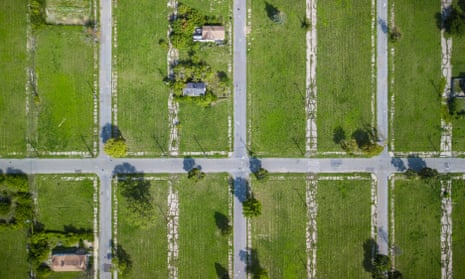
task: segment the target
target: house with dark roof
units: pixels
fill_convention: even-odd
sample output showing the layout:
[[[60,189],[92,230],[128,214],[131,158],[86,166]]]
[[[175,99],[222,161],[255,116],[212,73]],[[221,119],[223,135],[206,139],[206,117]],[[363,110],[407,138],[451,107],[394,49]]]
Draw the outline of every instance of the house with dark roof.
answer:
[[[192,83],[187,83],[185,87],[183,89],[183,95],[186,96],[196,97],[205,95],[206,91],[206,87],[205,83],[201,82],[196,83],[190,82]]]
[[[194,32],[193,39],[193,41],[204,42],[214,42],[218,44],[220,44],[224,43],[225,37],[225,30],[224,26],[204,26],[201,28],[196,28]]]

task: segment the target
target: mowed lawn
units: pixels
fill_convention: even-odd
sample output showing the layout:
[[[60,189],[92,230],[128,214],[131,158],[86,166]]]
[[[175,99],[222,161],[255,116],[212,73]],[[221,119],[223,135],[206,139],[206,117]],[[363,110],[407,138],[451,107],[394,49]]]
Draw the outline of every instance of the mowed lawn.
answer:
[[[339,127],[343,129],[348,139],[357,129],[371,126],[373,115],[371,108],[372,98],[372,74],[371,58],[372,54],[371,41],[371,0],[350,0],[346,1],[322,1],[317,4],[317,28],[318,32],[316,77],[317,89],[317,109],[318,151],[322,152],[329,151],[341,151],[341,146],[333,141],[334,130]]]
[[[465,55],[463,55],[463,51],[465,48],[465,37],[461,36],[454,36],[452,39],[452,54],[451,59],[452,73],[452,77],[465,77]],[[465,151],[465,120],[463,117],[462,119],[452,118],[453,133],[452,140],[452,151]],[[458,0],[454,0],[453,3],[459,9]]]
[[[94,90],[94,72],[93,41],[85,32],[83,26],[46,26],[37,29],[37,46],[35,64],[35,68],[38,79],[38,91],[40,102],[33,102],[35,108],[38,112],[38,142],[34,143],[34,147],[42,154],[46,152],[57,152],[72,151],[91,152],[95,138],[93,134],[94,125],[93,120],[93,114],[94,104],[93,100]]]
[[[465,182],[462,178],[461,180],[452,180],[452,188],[451,195],[453,203],[452,204],[452,251],[453,259],[452,264],[454,277],[457,278],[465,273],[465,265],[463,264],[465,260],[465,192]]]
[[[395,115],[393,120],[395,151],[439,151],[440,138],[441,102],[441,74],[440,70],[441,60],[440,31],[436,25],[435,14],[441,11],[439,1],[431,0],[425,1],[417,0],[409,1],[395,1],[395,24],[399,29],[402,35],[400,42],[389,45],[395,49],[394,63],[395,72],[391,74],[394,79],[393,94],[395,94]]]
[[[183,176],[176,181],[174,189],[178,190],[179,200],[179,222],[178,231],[179,235],[178,242],[179,249],[178,270],[180,278],[222,278],[223,274],[228,272],[228,240],[230,236],[221,234],[220,225],[227,217],[232,222],[228,216],[228,209],[229,201],[228,194],[229,190],[228,175],[224,174],[207,174],[203,180],[196,182],[189,180]]]
[[[252,15],[251,19],[252,25],[251,32],[248,36],[248,41],[251,45],[247,54],[248,65],[247,71],[248,89],[248,115],[251,134],[251,146],[249,147],[252,151],[265,156],[303,156],[305,152],[305,94],[306,54],[305,29],[301,27],[301,20],[305,15],[305,1],[289,0],[291,1],[277,0],[269,1],[257,0],[251,2]],[[284,14],[284,24],[274,23],[267,15],[267,9],[272,11],[272,5]]]
[[[307,211],[305,202],[306,194],[306,176],[294,174],[288,175],[283,179],[277,179],[277,176],[271,175],[267,181],[261,182],[253,179],[252,189],[255,198],[262,203],[262,214],[258,217],[251,219],[252,227],[252,261],[256,268],[252,267],[252,271],[259,267],[263,268],[268,272],[269,278],[305,278],[307,257],[306,252],[306,233]]]
[[[441,203],[440,182],[429,184],[422,180],[404,180],[399,178],[395,182],[394,191],[390,188],[391,194],[394,194],[394,208],[389,209],[394,211],[394,220],[391,220],[394,224],[395,235],[390,238],[394,237],[394,245],[399,252],[395,257],[395,269],[401,272],[404,278],[440,278],[441,274],[440,222],[441,214]]]
[[[368,175],[366,180],[318,180],[317,201],[318,206],[317,217],[317,229],[318,233],[317,248],[317,276],[321,278],[371,278],[371,273],[364,269],[363,263],[371,260],[371,258],[366,259],[366,254],[371,255],[371,246],[365,247],[365,243],[372,243],[371,234],[371,181]],[[370,249],[370,252],[366,253],[365,249]]]
[[[64,231],[66,226],[70,226],[77,228],[89,229],[93,230],[94,212],[94,205],[93,196],[95,192],[93,182],[90,177],[81,181],[73,181],[68,179],[76,176],[46,175],[38,175],[34,177],[32,185],[32,192],[37,195],[37,205],[36,209],[38,221],[44,225],[46,230],[53,230]]]
[[[232,89],[230,85],[231,94],[227,96],[218,95],[218,102],[207,108],[201,107],[195,104],[184,103],[180,103],[179,112],[178,116],[180,121],[180,151],[185,152],[226,151],[230,151],[228,135],[228,117],[232,115]],[[203,15],[215,17],[219,17],[225,26],[227,43],[223,46],[208,46],[207,44],[197,43],[200,47],[195,53],[199,58],[211,66],[213,72],[221,71],[225,73],[232,82],[232,72],[228,73],[228,64],[232,66],[232,56],[230,51],[233,42],[229,40],[229,32],[228,28],[232,23],[229,16],[231,13],[230,8],[233,2],[229,0],[218,1],[202,0],[198,1],[192,0],[188,0],[181,3],[197,10]],[[179,51],[179,59],[187,59],[188,55],[186,51]]]
[[[117,80],[117,125],[127,142],[129,155],[135,152],[144,152],[148,155],[161,155],[167,153],[169,138],[168,105],[169,88],[164,84],[163,80],[167,74],[167,57],[168,49],[159,45],[159,40],[167,40],[168,18],[167,1],[142,0],[135,3],[131,1],[118,1],[118,5],[114,12],[114,16],[117,21],[117,48],[113,50],[117,56],[116,60]]]
[[[16,230],[1,228],[0,231],[0,278],[29,278],[28,275],[30,270],[29,265],[27,261],[28,256],[27,253],[27,231],[22,229]]]
[[[168,181],[161,181],[147,180],[150,184],[149,190],[153,200],[152,206],[156,209],[153,212],[155,216],[153,216],[154,222],[148,223],[141,220],[134,222],[134,214],[128,213],[128,201],[121,196],[121,188],[117,186],[118,192],[118,202],[117,207],[118,213],[117,238],[118,244],[126,251],[132,263],[132,267],[128,273],[120,277],[125,278],[135,278],[139,279],[148,278],[168,278],[168,272],[167,257],[168,251],[167,244],[167,222],[166,217],[168,210]],[[137,225],[142,221],[144,225]]]
[[[25,0],[4,0],[0,2],[0,106],[0,156],[23,156],[26,149],[26,132],[27,124],[25,106],[26,108],[26,93],[25,89],[26,81],[26,14],[29,1]]]

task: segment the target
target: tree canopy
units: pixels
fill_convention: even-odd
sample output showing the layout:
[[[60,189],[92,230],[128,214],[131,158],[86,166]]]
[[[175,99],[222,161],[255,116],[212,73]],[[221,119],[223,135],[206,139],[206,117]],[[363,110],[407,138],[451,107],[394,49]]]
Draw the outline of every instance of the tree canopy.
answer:
[[[250,217],[248,218],[255,217],[261,215],[261,211],[262,207],[261,203],[256,199],[253,197],[251,197],[249,198],[243,202],[243,213],[245,217]]]
[[[123,157],[127,155],[127,145],[125,141],[122,137],[118,137],[120,138],[111,138],[105,143],[104,148],[105,153],[106,153],[111,156],[117,158]]]

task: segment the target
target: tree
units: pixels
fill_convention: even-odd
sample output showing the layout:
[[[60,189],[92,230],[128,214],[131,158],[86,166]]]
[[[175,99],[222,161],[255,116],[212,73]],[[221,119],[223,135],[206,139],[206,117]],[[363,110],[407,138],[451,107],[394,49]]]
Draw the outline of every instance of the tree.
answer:
[[[400,31],[397,27],[394,26],[390,31],[389,34],[390,40],[393,44],[394,43],[400,40],[402,36],[402,35]]]
[[[261,213],[261,209],[262,207],[260,202],[256,199],[254,197],[250,197],[242,203],[243,205],[243,213],[245,217],[249,217],[250,218],[259,216]]]
[[[439,172],[435,169],[434,169],[427,167],[423,167],[418,173],[419,176],[423,179],[435,178],[439,176]]]
[[[127,145],[125,141],[122,137],[118,137],[120,138],[111,138],[105,143],[104,148],[105,153],[106,153],[111,156],[117,158],[123,157],[127,155]]]
[[[381,254],[377,254],[374,259],[374,269],[372,274],[374,279],[380,279],[387,278],[386,274],[387,275],[391,268],[391,259],[386,255]]]
[[[451,35],[456,35],[461,36],[465,34],[465,14],[460,8],[460,10],[455,7],[452,7],[452,9],[449,14],[447,18],[443,21],[443,26],[446,32]]]
[[[258,181],[259,180],[264,180],[268,175],[268,171],[265,169],[261,167],[256,171],[255,170],[254,174]]]
[[[203,173],[199,167],[196,167],[189,170],[188,174],[188,178],[191,179],[192,179],[196,182],[204,178],[206,174],[204,172]]]
[[[124,250],[120,244],[118,244],[117,247],[113,247],[113,256],[112,263],[116,269],[117,269],[120,274],[127,274],[130,272],[132,265],[132,261],[129,254]]]

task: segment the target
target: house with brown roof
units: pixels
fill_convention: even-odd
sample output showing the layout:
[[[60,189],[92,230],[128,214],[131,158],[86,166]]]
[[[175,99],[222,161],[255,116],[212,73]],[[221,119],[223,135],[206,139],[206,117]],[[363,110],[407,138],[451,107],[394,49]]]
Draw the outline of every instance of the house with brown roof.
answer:
[[[214,42],[218,44],[220,44],[224,43],[225,37],[225,30],[224,26],[204,26],[201,28],[196,28],[194,32],[193,39],[194,41],[203,42]]]
[[[79,254],[71,253],[69,254],[56,254],[52,255],[51,263],[50,267],[53,271],[58,272],[75,271],[73,272],[80,271],[84,271],[87,269],[88,257],[84,254]]]

